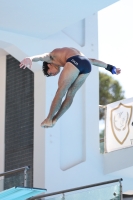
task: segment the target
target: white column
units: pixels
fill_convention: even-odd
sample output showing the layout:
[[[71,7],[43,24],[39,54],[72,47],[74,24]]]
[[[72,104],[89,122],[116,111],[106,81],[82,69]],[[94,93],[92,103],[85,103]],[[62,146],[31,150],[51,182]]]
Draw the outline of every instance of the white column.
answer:
[[[0,173],[4,172],[5,155],[5,106],[6,84],[6,56],[4,55],[0,55]],[[0,192],[3,188],[2,177],[0,177]]]
[[[33,171],[33,178],[34,176],[33,182],[33,186],[35,187],[44,188],[45,186],[45,181],[44,183],[45,177],[45,136],[45,129],[40,127],[41,122],[44,120],[45,116],[45,104],[46,106],[45,99],[45,78],[42,72],[43,71],[39,71],[34,74],[34,152]]]

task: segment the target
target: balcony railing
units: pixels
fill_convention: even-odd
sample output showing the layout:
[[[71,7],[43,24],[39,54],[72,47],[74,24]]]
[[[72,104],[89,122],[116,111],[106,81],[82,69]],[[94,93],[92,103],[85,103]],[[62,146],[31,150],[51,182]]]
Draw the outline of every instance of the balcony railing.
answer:
[[[71,189],[65,190],[60,191],[47,194],[46,193],[44,194],[33,197],[28,198],[27,200],[36,200],[42,198],[52,200],[90,200],[122,200],[122,185],[121,183],[122,179],[118,179],[114,180],[105,182],[98,183],[91,185],[84,186]]]
[[[26,167],[22,167],[17,169],[12,170],[2,173],[0,173],[0,191],[2,191],[6,189],[8,189],[15,186],[21,186],[26,187],[30,185],[27,185],[27,181],[28,177],[27,170],[31,169],[30,168],[29,166],[24,166]]]

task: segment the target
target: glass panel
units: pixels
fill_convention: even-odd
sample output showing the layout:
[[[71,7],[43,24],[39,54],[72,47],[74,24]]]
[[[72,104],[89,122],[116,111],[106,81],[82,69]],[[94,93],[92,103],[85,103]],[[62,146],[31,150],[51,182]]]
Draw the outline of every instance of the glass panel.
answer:
[[[113,184],[106,186],[95,187],[95,189],[93,189],[91,188],[80,191],[74,192],[68,194],[68,193],[56,196],[57,197],[49,198],[51,197],[47,198],[46,197],[43,199],[48,200],[84,200],[82,199],[87,200],[120,200],[120,184],[118,183],[114,185],[111,185]]]
[[[3,190],[11,188],[16,186],[19,187],[23,187],[24,185],[24,173],[23,171],[15,174],[7,175],[4,177],[0,177],[0,191],[4,191]],[[32,184],[30,180],[29,179],[28,170],[27,173],[27,187],[32,187]]]
[[[102,140],[100,140],[100,153],[103,154],[104,152],[104,139]]]
[[[0,192],[3,191],[4,185],[3,177],[0,177]]]
[[[100,153],[103,154],[104,152],[104,138],[105,126],[104,128],[105,124],[105,121],[104,120],[100,120],[99,123],[99,145]],[[100,128],[100,126],[101,126],[101,127]]]
[[[20,173],[18,174],[11,175],[9,176],[5,176],[4,179],[4,189],[8,189],[13,187],[16,186],[24,186],[23,182],[24,184],[24,177],[23,179],[24,175],[25,174]]]

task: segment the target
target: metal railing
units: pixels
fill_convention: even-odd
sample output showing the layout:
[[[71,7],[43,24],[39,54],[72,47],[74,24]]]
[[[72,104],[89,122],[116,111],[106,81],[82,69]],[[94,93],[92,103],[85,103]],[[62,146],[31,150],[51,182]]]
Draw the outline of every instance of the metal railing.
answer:
[[[21,172],[25,173],[24,174],[24,177],[23,182],[24,180],[23,184],[24,182],[24,187],[27,187],[27,170],[31,169],[30,168],[30,166],[26,166],[24,167],[18,168],[13,170],[7,171],[3,173],[0,173],[0,177],[4,176],[4,177],[8,175],[15,174]]]
[[[56,192],[45,194],[38,195],[33,197],[28,198],[27,200],[36,200],[41,198],[53,196],[61,194],[63,195],[62,198],[65,199],[64,196],[65,193],[67,193],[80,190],[86,189],[94,187],[101,186],[117,182],[119,182],[120,186],[120,198],[118,199],[122,200],[123,196],[122,198],[122,186],[121,181],[124,179],[117,179],[109,181],[108,181],[94,184],[80,187],[70,189],[66,190],[64,190]],[[118,195],[114,193],[114,196]]]

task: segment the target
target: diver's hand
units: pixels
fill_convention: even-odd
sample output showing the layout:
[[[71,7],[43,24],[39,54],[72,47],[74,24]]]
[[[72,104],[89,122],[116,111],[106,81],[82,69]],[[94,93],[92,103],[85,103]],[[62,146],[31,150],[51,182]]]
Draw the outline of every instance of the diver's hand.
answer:
[[[121,73],[121,69],[120,68],[116,68],[116,73],[117,75]]]
[[[27,67],[31,68],[32,64],[32,59],[29,57],[28,57],[24,59],[20,62],[19,66],[21,66],[19,67],[25,69]]]

